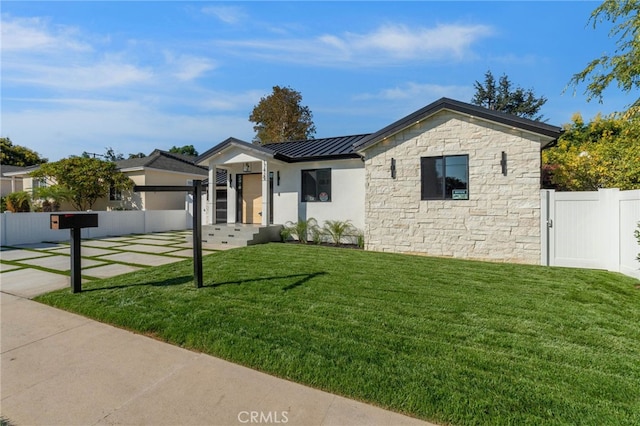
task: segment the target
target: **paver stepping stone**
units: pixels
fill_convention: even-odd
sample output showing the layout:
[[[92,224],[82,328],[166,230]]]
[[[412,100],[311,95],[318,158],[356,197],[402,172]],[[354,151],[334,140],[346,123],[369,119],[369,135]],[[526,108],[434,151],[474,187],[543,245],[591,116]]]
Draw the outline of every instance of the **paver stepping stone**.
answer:
[[[137,239],[138,237],[131,235],[126,236],[112,237],[100,239],[102,241],[118,242],[129,241],[133,241]]]
[[[21,263],[62,271],[70,271],[71,266],[71,258],[68,256],[54,255],[56,256],[51,256],[32,259],[28,259],[20,262]],[[84,268],[91,266],[100,265],[106,263],[90,259],[81,259],[81,266]]]
[[[103,259],[111,261],[115,261],[145,265],[152,266],[172,263],[183,260],[183,259],[175,257],[175,258],[164,256],[140,253],[127,252],[125,253],[121,253],[100,257]]]
[[[20,266],[12,265],[4,263],[0,263],[0,272],[6,272],[12,270],[19,269],[22,267]]]
[[[96,240],[84,240],[81,242],[81,246],[90,247],[110,248],[115,247],[122,246],[124,242],[118,241]]]
[[[58,289],[68,287],[70,283],[69,276],[47,272],[39,270],[27,268],[3,273],[0,287],[3,292],[9,293],[18,296],[29,298]]]
[[[175,240],[177,239],[169,240],[164,240],[148,238],[144,238],[135,240],[136,245],[137,244],[144,244],[153,245],[164,246],[172,244],[180,243],[182,241],[180,240]]]
[[[105,255],[118,253],[118,251],[92,247],[86,247],[82,246],[81,249],[81,256],[84,257],[92,256],[92,257]],[[52,250],[48,250],[49,253],[63,254],[70,255],[70,247],[67,246],[66,248],[61,248]]]
[[[15,249],[11,250],[5,250],[0,253],[0,258],[3,260],[11,260],[16,261],[25,259],[41,257],[46,254],[38,252],[28,250]]]
[[[88,269],[83,271],[83,275],[99,278],[107,278],[139,270],[141,268],[128,265],[116,264],[107,264],[109,265],[100,266],[93,268]]]
[[[54,249],[60,247],[62,247],[69,244],[52,243],[42,242],[43,243],[23,244],[17,245],[16,247],[23,249],[41,250],[45,250]]]
[[[122,248],[128,251],[132,251],[148,253],[164,253],[172,251],[176,251],[177,249],[176,247],[172,247],[160,246],[140,244],[134,244]]]

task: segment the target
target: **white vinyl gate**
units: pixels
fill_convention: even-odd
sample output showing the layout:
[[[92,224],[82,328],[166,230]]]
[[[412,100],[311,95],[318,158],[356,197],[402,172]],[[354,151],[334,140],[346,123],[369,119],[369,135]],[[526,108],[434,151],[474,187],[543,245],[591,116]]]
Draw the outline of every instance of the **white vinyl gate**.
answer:
[[[640,220],[640,190],[622,191],[615,189],[603,189],[593,192],[559,192],[544,189],[541,193],[541,207],[542,265],[604,269],[623,273],[640,279],[640,263],[636,258],[640,252],[640,246],[634,234]]]

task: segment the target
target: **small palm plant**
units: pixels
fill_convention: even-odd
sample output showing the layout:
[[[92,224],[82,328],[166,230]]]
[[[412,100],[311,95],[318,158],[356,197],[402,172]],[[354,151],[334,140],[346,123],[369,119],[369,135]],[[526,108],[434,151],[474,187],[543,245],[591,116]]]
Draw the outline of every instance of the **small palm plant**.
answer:
[[[350,220],[345,221],[333,220],[327,220],[324,224],[323,230],[325,235],[329,236],[333,243],[337,245],[340,245],[344,237],[350,235],[355,231],[355,227],[352,225]]]
[[[310,233],[314,242],[318,239],[319,228],[315,218],[310,218],[306,220],[301,218],[295,223],[290,221],[286,223],[282,230],[281,235],[284,241],[291,237],[297,238],[302,243],[306,244],[309,240]]]
[[[30,212],[30,205],[31,197],[29,193],[25,191],[19,191],[11,193],[6,196],[6,206],[8,211],[13,212]]]
[[[42,200],[43,211],[58,211],[62,202],[71,200],[73,196],[72,190],[59,185],[52,185],[54,186],[41,187],[34,190],[34,197]]]

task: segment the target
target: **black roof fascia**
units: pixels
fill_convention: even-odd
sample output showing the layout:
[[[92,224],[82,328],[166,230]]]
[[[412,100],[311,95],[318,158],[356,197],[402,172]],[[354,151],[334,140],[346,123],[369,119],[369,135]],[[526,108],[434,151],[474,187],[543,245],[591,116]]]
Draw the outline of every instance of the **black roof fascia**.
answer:
[[[331,160],[350,159],[358,159],[362,158],[360,155],[354,152],[354,153],[341,154],[337,154],[322,156],[311,156],[295,158],[288,158],[287,162],[292,163],[308,162],[319,161]]]
[[[415,123],[442,110],[446,109],[488,120],[557,139],[563,131],[560,127],[554,126],[538,121],[523,118],[502,112],[489,109],[444,97],[391,124],[361,140],[354,147],[355,150],[363,150],[375,144],[385,138],[397,133]]]

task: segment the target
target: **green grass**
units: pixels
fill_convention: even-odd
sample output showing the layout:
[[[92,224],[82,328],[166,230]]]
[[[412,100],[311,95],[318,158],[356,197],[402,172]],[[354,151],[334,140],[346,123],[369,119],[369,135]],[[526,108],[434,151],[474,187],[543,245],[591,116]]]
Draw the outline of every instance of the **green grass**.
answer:
[[[205,287],[197,290],[193,285],[191,260],[88,283],[80,295],[63,290],[41,296],[36,300],[286,378],[434,422],[456,424],[560,424],[603,425],[640,424],[640,290],[636,279],[600,271],[501,264],[378,253],[314,246],[271,244],[226,251],[204,257]]]

